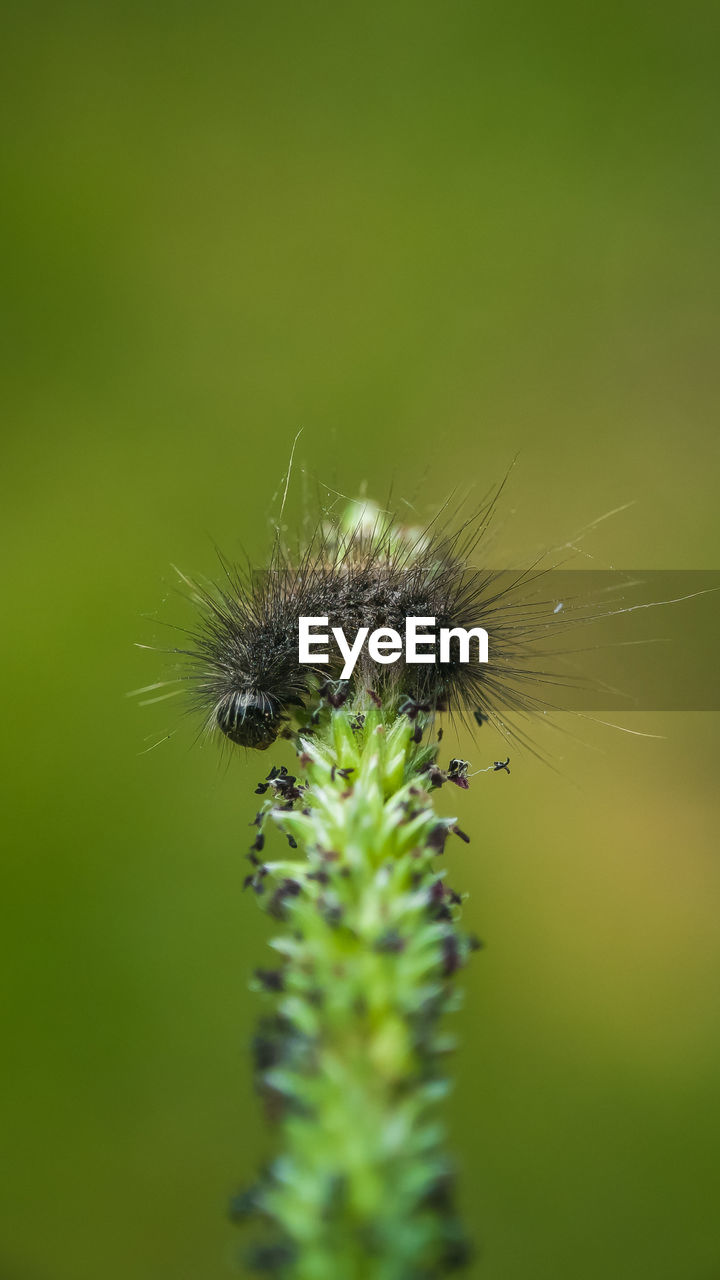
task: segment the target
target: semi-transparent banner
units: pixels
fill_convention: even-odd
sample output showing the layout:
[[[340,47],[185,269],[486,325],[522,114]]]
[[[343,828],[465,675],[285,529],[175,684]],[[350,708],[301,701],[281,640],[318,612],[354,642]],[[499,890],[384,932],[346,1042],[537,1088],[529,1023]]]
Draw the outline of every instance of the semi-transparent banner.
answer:
[[[312,646],[314,654],[325,648],[339,658],[333,627],[340,627],[349,646],[363,627],[368,628],[367,645],[374,629],[396,632],[399,646],[406,646],[406,617],[436,615],[437,637],[434,661],[440,660],[440,627],[485,628],[488,640],[488,669],[536,709],[578,711],[619,711],[720,710],[720,570],[612,570],[586,569],[475,570],[449,575],[446,593],[442,571],[424,564],[418,571],[374,566],[367,574],[335,569],[331,584],[323,573],[302,576],[281,570],[255,576],[255,586],[283,599],[286,634],[294,628],[297,634],[301,614],[324,621],[327,643]],[[395,657],[404,661],[407,649],[401,647]],[[477,661],[477,650],[471,647],[471,660]]]

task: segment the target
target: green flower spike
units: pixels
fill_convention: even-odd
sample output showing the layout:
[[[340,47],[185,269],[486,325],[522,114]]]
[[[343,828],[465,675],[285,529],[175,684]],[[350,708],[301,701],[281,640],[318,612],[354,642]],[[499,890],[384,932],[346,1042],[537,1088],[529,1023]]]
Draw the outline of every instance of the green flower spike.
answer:
[[[385,705],[366,689],[344,706],[321,704],[297,738],[298,777],[274,768],[258,790],[264,797],[248,881],[270,913],[282,921],[284,930],[270,943],[282,960],[277,969],[256,971],[256,981],[273,1007],[255,1040],[258,1079],[270,1113],[281,1125],[280,1151],[258,1186],[236,1201],[237,1218],[258,1211],[266,1221],[268,1240],[255,1246],[250,1265],[288,1280],[428,1280],[462,1264],[468,1250],[452,1208],[452,1174],[438,1107],[449,1087],[441,1064],[453,1043],[441,1027],[442,1015],[459,1003],[454,978],[475,944],[459,930],[460,897],[448,888],[436,861],[456,823],[433,812],[432,791],[446,779],[467,787],[465,763],[453,760],[449,774],[436,766],[437,744],[422,745],[432,720],[412,703]],[[268,816],[300,853],[289,860],[260,862]],[[342,704],[342,689],[327,701]]]

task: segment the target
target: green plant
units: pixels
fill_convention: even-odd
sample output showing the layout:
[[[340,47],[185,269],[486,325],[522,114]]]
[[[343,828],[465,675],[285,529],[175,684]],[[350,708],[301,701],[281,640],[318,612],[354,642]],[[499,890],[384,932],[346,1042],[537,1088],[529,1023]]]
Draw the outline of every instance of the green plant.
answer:
[[[342,691],[319,704],[297,736],[298,775],[273,768],[258,790],[265,798],[256,819],[258,834],[250,856],[255,868],[246,882],[282,927],[271,944],[281,961],[276,969],[255,971],[270,1007],[256,1038],[257,1075],[271,1115],[280,1120],[279,1152],[259,1184],[234,1203],[237,1218],[259,1211],[271,1230],[252,1255],[254,1265],[291,1280],[403,1280],[440,1275],[465,1261],[467,1246],[452,1207],[452,1171],[438,1108],[449,1087],[443,1063],[452,1043],[441,1023],[443,1015],[458,1004],[455,976],[475,944],[459,928],[460,896],[449,888],[438,860],[451,831],[467,839],[451,819],[436,816],[432,792],[448,779],[466,788],[466,764],[455,760],[445,772],[436,765],[437,744],[423,741],[433,719],[412,701],[384,700],[363,688],[342,706]],[[277,825],[300,856],[262,862],[267,818]]]

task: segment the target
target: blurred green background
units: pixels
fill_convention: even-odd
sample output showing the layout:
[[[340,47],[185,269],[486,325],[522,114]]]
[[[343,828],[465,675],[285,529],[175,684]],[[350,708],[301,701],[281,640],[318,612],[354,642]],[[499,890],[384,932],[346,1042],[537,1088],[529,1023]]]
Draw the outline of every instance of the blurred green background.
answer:
[[[253,1096],[247,1054],[258,1002],[245,988],[269,932],[255,902],[241,896],[252,786],[267,760],[197,749],[190,724],[149,754],[139,753],[180,721],[174,702],[142,710],[123,694],[162,677],[162,658],[132,643],[165,644],[183,610],[169,566],[212,573],[214,538],[228,552],[263,556],[292,440],[302,426],[290,508],[298,517],[314,485],[409,500],[422,515],[458,485],[484,491],[520,453],[501,509],[497,544],[506,564],[569,537],[601,513],[630,500],[637,505],[598,528],[585,544],[603,567],[718,567],[718,11],[715,3],[383,3],[29,3],[4,7],[2,259],[4,272],[2,508],[6,614],[2,635],[6,852],[4,856],[1,1280],[219,1280],[232,1274],[242,1239],[224,1220],[225,1201],[269,1150]],[[623,719],[664,739],[635,738],[585,721],[568,723],[573,736],[536,731],[557,772],[514,748],[511,775],[486,775],[456,799],[473,843],[450,851],[451,882],[472,892],[466,917],[488,946],[468,971],[449,1124],[462,1171],[463,1208],[478,1242],[477,1280],[713,1280],[720,1275],[720,1068],[717,816],[718,717],[675,714]],[[475,744],[446,730],[445,746],[483,765],[503,748],[486,728]]]

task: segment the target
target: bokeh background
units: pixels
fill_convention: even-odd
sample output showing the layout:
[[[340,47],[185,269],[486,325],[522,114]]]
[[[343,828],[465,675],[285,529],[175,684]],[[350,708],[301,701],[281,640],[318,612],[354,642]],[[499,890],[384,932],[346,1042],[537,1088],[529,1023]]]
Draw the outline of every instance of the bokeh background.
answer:
[[[173,702],[141,710],[124,693],[162,677],[163,658],[132,643],[166,644],[184,608],[169,565],[212,574],[215,540],[230,554],[264,555],[292,441],[301,426],[287,515],[298,521],[318,492],[394,494],[423,516],[459,485],[480,495],[518,456],[497,521],[505,564],[569,538],[590,520],[628,501],[636,505],[598,527],[583,544],[602,567],[718,567],[718,12],[715,3],[430,2],[51,3],[31,1],[4,6],[2,258],[4,281],[2,504],[4,575],[2,780],[4,784],[1,1276],[6,1280],[219,1280],[237,1273],[242,1238],[224,1219],[226,1200],[270,1150],[253,1095],[247,1054],[258,1003],[245,986],[269,933],[255,902],[241,895],[252,787],[266,761],[199,749]],[[487,944],[468,972],[449,1124],[460,1167],[463,1208],[479,1245],[472,1280],[715,1280],[720,1274],[720,1069],[717,811],[718,716],[680,713],[624,717],[625,726],[666,736],[648,740],[582,721],[536,732],[552,768],[513,748],[512,775],[483,775],[457,802],[474,843],[451,850],[451,881],[471,891],[466,917]],[[446,736],[446,746],[483,765],[503,748],[486,728],[476,742]]]

